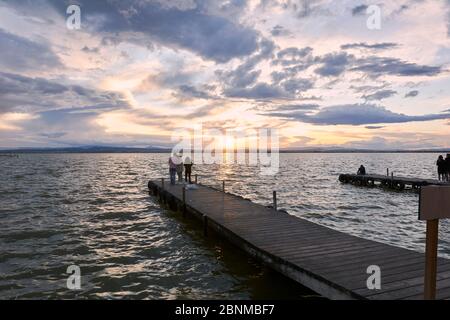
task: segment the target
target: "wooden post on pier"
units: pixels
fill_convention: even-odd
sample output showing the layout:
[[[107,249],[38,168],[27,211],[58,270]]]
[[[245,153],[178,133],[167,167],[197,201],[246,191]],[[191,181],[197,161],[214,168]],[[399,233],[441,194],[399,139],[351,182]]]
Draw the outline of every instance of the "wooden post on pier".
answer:
[[[222,183],[222,191],[225,192],[225,180],[223,180]]]
[[[273,207],[276,211],[277,209],[277,196],[276,191],[273,191]]]
[[[198,184],[198,176],[199,175],[195,174],[195,184]]]
[[[186,188],[187,187],[183,186],[182,191],[182,214],[184,218],[186,215]]]
[[[160,194],[160,201],[163,202],[163,198],[164,186],[164,180],[166,179],[162,178],[161,179],[161,184],[162,192]]]
[[[431,220],[427,220],[426,225],[426,258],[424,284],[424,300],[434,300],[436,297],[436,290],[437,268],[437,260],[438,238],[438,233],[439,219],[435,219]]]
[[[450,218],[450,187],[446,186],[423,186],[421,190],[419,201],[419,220],[426,220],[426,242],[424,286],[424,300],[434,300],[436,296],[437,264],[438,239],[439,219],[442,218]]]
[[[386,171],[387,173],[387,177],[389,177],[389,169],[388,167]]]

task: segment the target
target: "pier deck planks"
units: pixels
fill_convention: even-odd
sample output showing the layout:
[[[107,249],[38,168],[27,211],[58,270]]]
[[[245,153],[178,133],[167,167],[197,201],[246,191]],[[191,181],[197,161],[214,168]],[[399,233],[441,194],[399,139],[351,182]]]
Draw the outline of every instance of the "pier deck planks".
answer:
[[[252,202],[237,196],[198,184],[198,190],[186,190],[186,210],[199,218],[206,216],[210,227],[255,258],[262,261],[269,266],[327,298],[334,299],[417,299],[423,296],[423,274],[425,259],[424,254],[417,252],[352,236]],[[438,258],[438,270],[437,297],[441,299],[450,299],[450,260]],[[163,191],[160,181],[149,181],[149,188],[154,194],[176,202],[178,206],[182,206],[182,186],[165,183]],[[369,290],[365,284],[369,276],[366,272],[369,265],[378,265],[381,270],[381,290]]]
[[[426,179],[406,177],[396,176],[391,176],[375,174],[358,175],[356,174],[341,174],[338,179],[343,183],[349,183],[358,185],[371,186],[375,186],[377,183],[381,186],[385,186],[392,189],[403,190],[407,187],[409,187],[412,189],[419,190],[421,186],[435,185],[450,186],[450,183],[431,179]]]

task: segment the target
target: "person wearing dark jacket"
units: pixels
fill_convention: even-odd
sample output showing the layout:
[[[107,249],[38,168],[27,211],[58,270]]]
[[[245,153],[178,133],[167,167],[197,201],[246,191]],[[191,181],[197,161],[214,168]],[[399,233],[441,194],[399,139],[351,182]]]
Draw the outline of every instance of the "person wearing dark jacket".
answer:
[[[445,159],[445,165],[446,169],[445,174],[445,179],[446,181],[450,181],[450,153],[448,153]]]
[[[446,180],[446,173],[447,169],[446,162],[443,157],[444,156],[440,155],[436,163],[437,168],[438,172],[438,178],[441,182],[442,181]]]
[[[190,184],[192,184],[191,178],[192,168],[193,164],[191,159],[189,158],[191,157],[186,157],[185,162],[184,160],[185,176],[185,181]]]
[[[358,170],[357,175],[366,175],[366,170],[364,166],[362,164]]]

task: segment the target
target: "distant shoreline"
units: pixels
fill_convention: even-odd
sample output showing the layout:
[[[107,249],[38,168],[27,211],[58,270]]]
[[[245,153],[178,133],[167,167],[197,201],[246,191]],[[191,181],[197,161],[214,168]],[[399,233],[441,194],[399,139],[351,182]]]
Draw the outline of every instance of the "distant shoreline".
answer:
[[[22,149],[0,150],[0,156],[9,156],[21,154],[138,154],[142,153],[155,154],[160,153],[167,154],[172,151],[168,149],[151,149],[129,148],[68,148],[66,149]],[[412,150],[375,150],[353,149],[326,149],[322,150],[312,149],[307,149],[279,150],[279,153],[305,153],[318,154],[322,153],[331,154],[380,153],[386,154],[391,153],[439,153],[443,154],[450,153],[450,148],[446,149],[434,149]],[[246,153],[250,152],[247,150],[238,150]],[[223,153],[233,153],[233,151],[226,151]],[[200,152],[192,151],[195,153],[202,153]]]

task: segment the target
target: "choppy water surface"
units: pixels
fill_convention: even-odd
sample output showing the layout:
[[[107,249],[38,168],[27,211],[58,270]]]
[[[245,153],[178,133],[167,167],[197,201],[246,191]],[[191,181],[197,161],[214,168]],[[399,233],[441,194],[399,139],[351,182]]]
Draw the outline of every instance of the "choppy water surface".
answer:
[[[180,219],[177,214],[161,209],[157,202],[149,196],[146,188],[147,180],[167,174],[166,154],[24,154],[16,158],[0,157],[0,298],[100,298],[173,299],[309,298],[312,293],[289,280],[263,267],[218,238],[205,240],[197,223]],[[393,192],[375,188],[361,188],[340,184],[337,179],[339,173],[354,171],[363,163],[369,172],[384,173],[388,167],[399,175],[435,178],[435,154],[281,154],[280,173],[275,176],[260,176],[258,168],[233,164],[196,166],[194,171],[201,175],[201,183],[219,186],[220,180],[227,179],[227,189],[265,205],[270,205],[272,190],[277,190],[279,207],[295,215],[354,235],[424,252],[424,223],[417,221],[418,196],[411,192]],[[66,270],[69,265],[80,265],[82,274],[82,290],[71,291],[66,288]],[[450,257],[449,223],[442,222],[440,232],[440,256]]]

